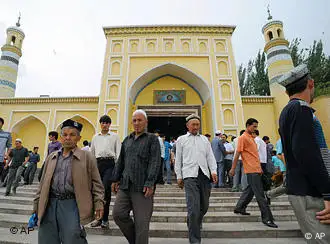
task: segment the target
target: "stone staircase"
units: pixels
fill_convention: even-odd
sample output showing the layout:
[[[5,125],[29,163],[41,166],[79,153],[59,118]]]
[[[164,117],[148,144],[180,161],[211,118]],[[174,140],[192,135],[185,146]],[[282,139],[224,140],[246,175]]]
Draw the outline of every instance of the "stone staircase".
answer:
[[[220,243],[220,240],[226,238],[233,239],[237,239],[239,243],[246,243],[247,238],[257,238],[256,240],[263,238],[267,238],[267,242],[273,240],[283,240],[289,238],[292,240],[300,240],[302,235],[300,231],[293,212],[286,195],[273,200],[271,207],[275,220],[279,227],[278,229],[274,229],[264,226],[261,222],[260,214],[258,206],[254,198],[247,210],[252,214],[248,216],[237,215],[233,213],[234,207],[241,193],[233,193],[226,189],[212,189],[209,211],[204,218],[202,234],[204,238],[219,238],[217,239],[210,239],[212,243]],[[187,238],[186,213],[186,206],[185,202],[184,191],[178,188],[176,184],[171,185],[158,185],[154,199],[154,210],[150,227],[150,236],[164,238]],[[22,226],[26,226],[32,210],[32,200],[39,184],[36,183],[32,185],[19,187],[15,196],[4,197],[5,188],[0,188],[0,243],[37,243],[37,231],[33,231],[30,235],[19,233],[14,235],[10,233],[10,228],[14,227],[21,231]],[[91,228],[86,226],[89,239],[111,236],[121,236],[121,232],[112,220],[111,211],[110,212],[110,229],[106,230],[99,228]],[[111,209],[112,209],[115,197],[116,196],[112,196]],[[91,243],[101,243],[100,241],[90,242]],[[187,240],[182,243],[189,243]],[[117,243],[127,243],[125,241]],[[172,242],[162,242],[165,243],[174,243]]]

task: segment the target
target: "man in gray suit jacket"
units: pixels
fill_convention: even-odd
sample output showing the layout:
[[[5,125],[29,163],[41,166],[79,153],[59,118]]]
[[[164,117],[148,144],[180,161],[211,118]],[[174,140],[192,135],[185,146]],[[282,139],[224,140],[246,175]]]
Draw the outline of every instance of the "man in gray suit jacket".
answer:
[[[211,143],[211,146],[217,163],[217,167],[218,181],[218,185],[215,185],[216,188],[223,187],[224,187],[224,172],[225,168],[224,161],[225,153],[226,151],[224,146],[221,140],[221,131],[217,130],[215,133],[215,136]]]

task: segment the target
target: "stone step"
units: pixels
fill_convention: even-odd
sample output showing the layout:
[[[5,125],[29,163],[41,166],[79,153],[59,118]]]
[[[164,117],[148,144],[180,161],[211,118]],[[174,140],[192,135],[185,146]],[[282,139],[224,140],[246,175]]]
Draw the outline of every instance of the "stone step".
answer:
[[[33,209],[32,203],[26,205],[6,203],[0,203],[0,213],[16,214],[29,215]],[[157,212],[186,212],[186,204],[168,204],[154,203],[154,211]],[[235,204],[231,203],[223,203],[219,204],[215,203],[209,206],[208,212],[228,212],[232,213],[234,208],[235,208]],[[292,210],[290,204],[280,202],[275,205],[270,206],[272,211],[277,211]],[[247,211],[254,211],[258,212],[259,210],[257,203],[252,203],[248,205]],[[114,202],[110,202],[110,210],[112,213]]]
[[[302,238],[244,238],[244,243],[241,238],[236,239],[230,238],[231,239],[223,238],[203,238],[202,240],[203,244],[253,244],[265,244],[263,243],[272,244],[304,244],[305,240]],[[38,231],[37,229],[27,234],[23,233],[21,228],[17,234],[13,234],[10,232],[10,228],[0,228],[0,233],[1,243],[8,244],[34,244],[38,243]],[[127,244],[127,240],[122,236],[107,236],[91,234],[87,234],[87,240],[89,244]],[[149,238],[149,244],[166,244],[170,243],[181,244],[185,244],[188,242],[187,238]]]
[[[204,222],[210,223],[221,222],[256,222],[261,221],[260,215],[260,211],[250,211],[251,215],[249,216],[245,216],[234,214],[232,211],[228,212],[215,212],[209,211],[204,218]],[[154,211],[151,221],[154,222],[166,222],[185,223],[187,212],[174,212]],[[0,216],[5,216],[8,214],[13,215],[25,215],[29,216],[32,211],[32,205],[25,205],[21,206],[13,204],[8,204],[8,206],[4,206],[4,204],[0,204],[0,212]],[[295,216],[292,210],[283,210],[279,211],[273,211],[273,215],[276,221],[287,221],[296,220]],[[110,211],[109,217],[112,221],[112,211]],[[1,218],[0,221],[1,224]],[[1,214],[6,214],[2,215]]]
[[[297,237],[301,237],[301,233],[297,222],[293,221],[278,221],[279,228],[276,229],[267,227],[260,222],[250,223],[252,222],[238,222],[234,224],[232,222],[224,223],[203,223],[203,227],[202,236],[206,238],[262,238]],[[151,222],[150,227],[150,237],[159,237],[166,238],[170,237],[181,238],[187,238],[187,227],[186,223],[160,222]],[[26,215],[22,215],[0,214],[0,228],[10,228],[14,227],[19,229],[26,225],[30,216]],[[110,221],[110,229],[92,228],[86,226],[86,230],[88,234],[114,235],[121,235],[120,231],[113,221]]]

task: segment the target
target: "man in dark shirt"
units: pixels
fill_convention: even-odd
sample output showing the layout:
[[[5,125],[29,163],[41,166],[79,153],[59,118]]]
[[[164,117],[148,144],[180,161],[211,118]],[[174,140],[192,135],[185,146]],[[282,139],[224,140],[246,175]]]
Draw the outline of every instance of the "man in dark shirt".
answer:
[[[62,147],[61,143],[58,140],[58,132],[54,131],[52,131],[48,133],[50,142],[48,145],[47,156],[51,154],[52,152],[60,150]],[[39,182],[40,182],[42,174],[44,167],[44,163],[39,173],[38,178]]]
[[[37,167],[37,164],[40,160],[40,156],[38,153],[38,147],[34,147],[33,150],[34,151],[30,153],[29,158],[29,162],[26,170],[25,171],[24,176],[24,180],[26,185],[28,184],[32,184],[33,182],[33,181]]]
[[[319,233],[325,233],[325,236],[321,239],[312,238],[314,243],[330,243],[330,225],[325,225],[330,223],[330,179],[326,167],[330,162],[323,160],[321,153],[320,146],[317,142],[316,133],[313,117],[314,110],[308,105],[313,102],[314,88],[314,81],[311,77],[308,69],[306,65],[300,65],[281,77],[279,81],[281,85],[285,86],[286,92],[290,97],[290,101],[283,110],[280,116],[280,133],[285,157],[287,165],[287,188],[291,204],[294,210],[299,224],[303,233],[311,233],[313,238]]]
[[[9,153],[10,160],[7,161],[9,162],[11,161],[9,168],[8,177],[5,196],[9,196],[12,187],[13,194],[16,194],[16,189],[21,179],[21,175],[24,169],[25,164],[28,162],[29,158],[28,150],[24,147],[22,145],[22,140],[18,138],[15,141],[15,148],[11,150],[10,155]],[[8,163],[6,163],[5,167],[7,168],[8,167]]]
[[[149,226],[153,210],[153,198],[157,176],[161,166],[161,157],[159,140],[155,135],[146,132],[147,124],[147,114],[142,110],[136,110],[133,114],[132,122],[135,131],[125,138],[122,144],[120,155],[116,164],[114,178],[114,182],[112,186],[113,191],[117,194],[113,210],[113,218],[128,241],[129,243],[142,244],[148,244]],[[134,220],[130,217],[130,210],[133,210]]]

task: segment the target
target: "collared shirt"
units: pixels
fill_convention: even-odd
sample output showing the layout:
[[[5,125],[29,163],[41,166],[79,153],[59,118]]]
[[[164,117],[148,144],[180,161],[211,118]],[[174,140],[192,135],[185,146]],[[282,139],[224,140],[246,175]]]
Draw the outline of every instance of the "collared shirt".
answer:
[[[223,161],[225,156],[225,148],[221,140],[217,135],[216,138],[215,136],[211,142],[211,147],[217,163],[218,161],[219,163]]]
[[[279,167],[281,172],[285,172],[286,170],[286,168],[283,162],[278,158],[276,157],[278,156],[272,156],[272,163],[273,163],[275,167]]]
[[[50,142],[48,145],[48,155],[52,153],[53,152],[60,150],[62,147],[61,143],[58,141],[54,141],[56,142]]]
[[[228,152],[234,151],[233,145],[231,143],[228,142],[224,143],[224,145],[227,153]],[[225,159],[229,160],[233,160],[233,155],[235,154],[226,154]]]
[[[37,152],[36,154],[34,153],[30,153],[29,158],[29,162],[34,163],[38,163],[40,160],[40,156]]]
[[[165,156],[165,146],[163,141],[161,137],[158,137],[159,142],[161,151],[161,158],[163,158],[164,160]]]
[[[242,136],[238,137],[237,149],[237,153],[240,153],[242,157],[243,166],[244,170],[244,173],[261,173],[262,171],[258,152],[257,145],[252,135],[251,135],[246,132],[244,132]]]
[[[154,187],[156,182],[159,171],[161,167],[161,159],[160,146],[159,141],[156,135],[149,133],[145,132],[136,138],[134,132],[127,136],[124,140],[122,144],[120,155],[116,164],[115,168],[115,172],[113,177],[114,181],[120,181],[120,189],[125,190],[129,189],[135,192],[143,192],[143,187]]]
[[[116,161],[118,158],[120,153],[121,147],[121,142],[119,137],[118,134],[109,131],[107,134],[103,134],[100,132],[94,136],[91,142],[91,151],[93,155],[97,158],[104,157],[104,158],[109,157],[113,157]]]
[[[287,167],[287,184],[288,194],[304,196],[323,197],[325,200],[330,201],[330,178],[326,166],[327,162],[324,162],[318,141],[315,124],[314,115],[315,110],[311,108],[307,102],[299,99],[291,99],[282,111],[279,120],[281,139]]]
[[[255,141],[257,145],[259,156],[259,158],[261,163],[267,163],[267,146],[265,142],[259,137],[257,137],[256,136]]]
[[[198,177],[199,167],[205,175],[210,179],[210,170],[212,174],[217,174],[217,166],[215,158],[212,150],[211,145],[206,137],[200,134],[194,135],[188,132],[187,134],[179,137],[176,143],[176,149],[175,172],[178,179],[184,179],[190,177]]]
[[[9,132],[3,131],[5,130],[0,129],[0,162],[2,163],[4,160],[4,155],[7,147],[7,149],[10,149],[12,146],[12,142],[11,133]]]
[[[55,170],[53,176],[52,184],[51,187],[51,191],[54,193],[60,194],[69,193],[74,193],[73,183],[72,178],[72,163],[73,151],[71,151],[69,155],[65,157],[63,155],[63,149],[59,151],[58,152],[58,156]]]
[[[236,155],[237,151],[238,138],[239,137],[235,138],[233,142],[233,146],[235,151],[234,156]],[[239,157],[239,160],[242,160],[241,154]]]

